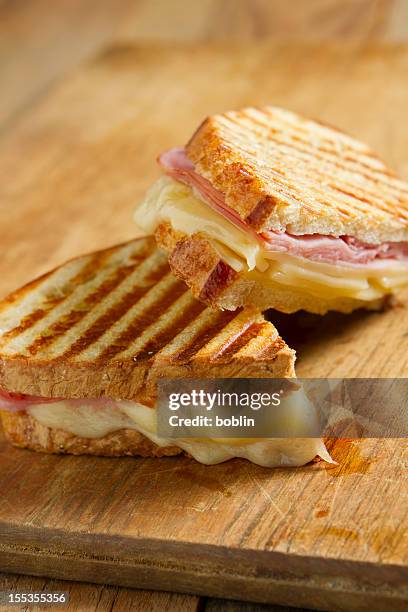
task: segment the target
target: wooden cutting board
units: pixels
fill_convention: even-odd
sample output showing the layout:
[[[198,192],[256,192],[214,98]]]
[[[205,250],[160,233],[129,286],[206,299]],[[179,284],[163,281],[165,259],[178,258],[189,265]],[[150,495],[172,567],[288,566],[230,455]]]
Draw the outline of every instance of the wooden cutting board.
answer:
[[[330,447],[338,466],[319,463],[302,468],[269,470],[238,460],[207,468],[184,458],[152,459],[116,459],[46,456],[12,448],[0,437],[0,570],[136,587],[160,589],[324,609],[408,609],[408,533],[407,444],[405,440],[338,441]],[[106,52],[59,84],[15,123],[14,129],[0,137],[0,219],[3,245],[0,267],[0,291],[4,293],[73,255],[134,237],[131,215],[134,205],[158,173],[153,159],[162,148],[184,143],[205,114],[248,104],[274,103],[324,119],[354,133],[374,146],[407,179],[408,47],[370,48],[264,45],[200,48],[115,46]],[[323,317],[303,315],[272,317],[284,337],[297,351],[299,376],[407,376],[408,310],[402,306],[381,314],[356,313],[350,316],[333,314]]]

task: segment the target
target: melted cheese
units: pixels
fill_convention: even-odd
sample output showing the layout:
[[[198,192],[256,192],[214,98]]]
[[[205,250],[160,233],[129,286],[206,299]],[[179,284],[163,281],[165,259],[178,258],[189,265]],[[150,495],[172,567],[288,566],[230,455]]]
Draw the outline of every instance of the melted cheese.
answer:
[[[303,414],[299,413],[295,428],[300,437],[294,438],[232,439],[195,439],[163,438],[156,434],[156,411],[139,403],[127,401],[116,401],[106,405],[98,405],[85,399],[81,401],[61,401],[32,405],[26,410],[32,417],[45,426],[62,430],[84,438],[100,438],[122,429],[135,429],[159,446],[176,446],[187,452],[199,462],[207,465],[220,463],[235,457],[245,458],[254,463],[267,467],[286,465],[297,466],[306,464],[318,455],[326,461],[332,462],[321,438],[305,437],[311,424],[309,420],[314,418],[307,405]],[[296,415],[302,405],[301,400],[295,410]]]
[[[293,256],[284,252],[275,252],[265,249],[254,233],[241,229],[199,199],[191,188],[168,177],[162,177],[151,187],[144,201],[136,208],[135,221],[146,234],[153,234],[159,224],[164,221],[169,221],[174,229],[189,235],[199,232],[207,234],[223,259],[237,272],[242,272],[249,278],[273,285],[296,287],[296,290],[323,298],[333,300],[344,297],[368,301],[380,298],[385,294],[408,284],[408,266],[401,262],[390,262],[380,261],[374,266],[348,266],[317,262],[304,258]]]

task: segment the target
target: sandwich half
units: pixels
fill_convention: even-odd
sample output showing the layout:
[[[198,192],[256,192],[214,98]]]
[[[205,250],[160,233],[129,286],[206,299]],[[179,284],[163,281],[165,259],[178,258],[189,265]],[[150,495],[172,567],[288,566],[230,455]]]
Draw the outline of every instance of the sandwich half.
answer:
[[[380,309],[393,293],[408,284],[408,185],[397,177],[366,145],[335,129],[279,108],[266,107],[243,109],[209,117],[204,121],[184,148],[167,151],[158,158],[164,175],[153,186],[136,210],[135,221],[146,234],[155,233],[158,244],[167,251],[171,270],[187,283],[195,296],[213,307],[231,310],[251,304],[263,310],[272,308],[289,313],[302,309],[319,314],[332,310],[349,312],[357,308]]]
[[[255,308],[242,309],[235,312],[215,311],[193,297],[185,284],[171,274],[166,257],[150,236],[74,259],[23,287],[0,302],[0,414],[5,434],[14,445],[45,452],[115,456],[136,455],[156,457],[186,453],[206,465],[237,457],[243,457],[265,466],[305,464],[317,455],[328,458],[322,441],[316,438],[247,440],[187,439],[164,439],[157,436],[155,411],[158,379],[163,378],[281,378],[294,376],[295,353],[284,342],[273,325]]]

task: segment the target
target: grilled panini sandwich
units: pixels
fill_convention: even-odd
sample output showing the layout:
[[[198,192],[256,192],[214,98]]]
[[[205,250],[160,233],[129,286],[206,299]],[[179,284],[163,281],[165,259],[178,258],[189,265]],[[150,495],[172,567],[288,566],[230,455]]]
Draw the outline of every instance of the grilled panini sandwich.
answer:
[[[320,315],[329,310],[348,312],[360,307],[379,309],[390,294],[408,284],[408,185],[402,181],[364,144],[335,129],[279,108],[267,107],[246,109],[206,118],[184,149],[171,149],[158,158],[164,175],[151,189],[136,211],[135,222],[148,234],[155,233],[158,244],[167,251],[172,271],[189,285],[195,296],[213,307],[232,310],[240,306],[254,305],[263,310],[270,307],[288,313],[303,309]]]
[[[114,456],[131,455],[153,456],[174,455],[185,452],[204,463],[216,463],[237,455],[269,467],[284,462],[300,465],[325,452],[322,441],[314,439],[265,440],[252,443],[242,440],[228,445],[215,440],[163,439],[157,436],[155,407],[158,378],[294,377],[294,353],[279,336],[274,326],[265,320],[260,312],[253,308],[232,312],[216,312],[193,298],[186,285],[171,274],[165,254],[158,249],[153,238],[144,238],[72,260],[14,293],[0,303],[0,414],[6,435],[15,445],[45,452]]]

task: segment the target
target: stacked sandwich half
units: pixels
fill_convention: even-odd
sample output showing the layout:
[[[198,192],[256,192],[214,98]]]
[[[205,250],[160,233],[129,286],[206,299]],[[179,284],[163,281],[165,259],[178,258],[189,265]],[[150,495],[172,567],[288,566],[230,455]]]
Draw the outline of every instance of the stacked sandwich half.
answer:
[[[70,261],[5,298],[0,304],[0,411],[5,433],[14,444],[39,451],[77,454],[162,456],[186,453],[203,463],[214,463],[241,456],[265,466],[305,464],[316,456],[327,457],[322,440],[314,438],[258,439],[164,439],[157,434],[156,403],[158,381],[163,378],[236,378],[293,377],[295,355],[262,313],[270,307],[288,313],[301,309],[322,314],[329,310],[348,312],[361,307],[380,309],[393,292],[408,283],[408,188],[366,146],[331,128],[276,108],[250,109],[207,118],[184,149],[172,149],[158,158],[164,173],[136,210],[135,220],[147,237]]]
[[[290,313],[301,309],[320,314],[333,310],[348,312],[361,307],[378,310],[390,294],[408,284],[408,185],[397,178],[367,146],[336,130],[281,109],[269,107],[261,109],[249,108],[210,117],[202,124],[184,149],[173,149],[158,157],[164,176],[154,185],[137,211],[137,221],[143,229],[155,233],[159,245],[168,251],[170,265],[174,273],[185,280],[197,297],[216,307],[230,309],[249,304]]]

